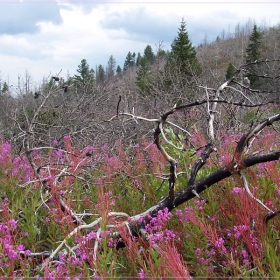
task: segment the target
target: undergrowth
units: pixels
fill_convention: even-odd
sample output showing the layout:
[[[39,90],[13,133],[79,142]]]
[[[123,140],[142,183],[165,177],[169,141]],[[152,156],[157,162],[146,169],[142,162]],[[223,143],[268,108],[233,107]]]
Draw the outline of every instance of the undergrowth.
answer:
[[[201,194],[201,199],[195,198],[170,212],[163,210],[145,227],[150,236],[149,241],[143,238],[134,238],[122,227],[123,219],[109,217],[110,212],[124,212],[131,216],[144,212],[168,193],[168,168],[157,148],[146,140],[126,150],[119,141],[115,154],[111,153],[106,144],[102,147],[90,146],[81,151],[73,146],[69,137],[64,137],[64,147],[57,147],[56,140],[47,151],[39,148],[32,151],[32,158],[38,169],[34,171],[27,157],[14,155],[10,144],[1,138],[0,149],[0,276],[21,277],[33,277],[37,276],[49,278],[74,277],[92,277],[97,279],[130,276],[142,278],[157,277],[175,278],[203,277],[244,277],[248,276],[271,277],[280,277],[279,239],[280,219],[276,217],[265,224],[266,209],[262,207],[245,191],[242,180],[236,175],[213,186]],[[275,211],[280,209],[280,171],[279,162],[268,162],[244,171],[253,195],[262,201],[271,209]],[[225,135],[220,147],[199,172],[198,179],[207,175],[228,163],[232,156],[237,135]],[[175,190],[184,189],[193,162],[198,158],[191,147],[183,152],[168,148],[169,153],[178,160],[178,177]],[[279,142],[275,141],[276,133],[264,132],[254,144],[252,150],[279,150]],[[65,241],[65,247],[47,264],[48,257],[69,234],[76,228],[78,222],[74,217],[88,224],[102,216],[100,224],[88,229],[78,231]],[[122,248],[115,248],[123,241],[126,246]],[[120,233],[121,238],[115,234],[116,230]],[[173,131],[166,131],[171,137]],[[198,142],[198,136],[191,141]]]

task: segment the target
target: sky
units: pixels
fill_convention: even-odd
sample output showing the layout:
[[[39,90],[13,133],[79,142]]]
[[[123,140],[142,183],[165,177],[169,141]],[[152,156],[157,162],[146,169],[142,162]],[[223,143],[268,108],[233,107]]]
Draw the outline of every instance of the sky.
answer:
[[[160,1],[156,0],[148,1],[112,1],[74,0],[0,0],[0,82],[6,81],[10,85],[17,84],[18,77],[25,78],[27,72],[31,78],[30,82],[34,87],[39,86],[44,78],[60,73],[60,76],[65,78],[69,75],[74,75],[82,59],[86,59],[90,67],[94,69],[101,63],[105,68],[111,54],[122,68],[126,56],[129,51],[142,54],[147,44],[151,45],[154,51],[161,45],[164,50],[168,50],[177,34],[182,18],[186,21],[188,34],[191,41],[196,46],[204,42],[205,38],[210,42],[216,39],[223,29],[227,32],[233,32],[237,23],[244,24],[250,19],[255,21],[257,25],[265,24],[269,26],[274,26],[280,24],[280,1],[218,1]]]

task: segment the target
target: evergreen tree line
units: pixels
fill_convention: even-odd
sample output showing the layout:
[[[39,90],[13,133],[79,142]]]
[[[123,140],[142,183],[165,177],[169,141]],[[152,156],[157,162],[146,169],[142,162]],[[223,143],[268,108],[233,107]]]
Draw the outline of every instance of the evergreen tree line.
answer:
[[[197,56],[196,50],[189,38],[186,26],[186,22],[183,18],[177,34],[172,44],[170,51],[165,51],[160,48],[155,53],[149,43],[144,50],[143,55],[139,52],[137,53],[129,51],[124,62],[123,68],[116,64],[116,61],[113,55],[110,56],[106,67],[98,65],[95,70],[91,69],[85,59],[82,60],[77,70],[78,74],[74,78],[79,81],[88,81],[91,79],[95,79],[97,83],[103,83],[115,76],[119,76],[131,69],[136,68],[136,84],[140,92],[145,95],[150,94],[156,79],[152,72],[152,65],[158,60],[165,59],[165,64],[164,68],[160,73],[164,86],[170,90],[175,79],[173,74],[176,73],[177,77],[181,75],[180,82],[183,86],[191,83],[194,77],[199,76],[203,70]],[[254,62],[260,59],[263,51],[262,37],[262,33],[255,23],[249,41],[249,43],[246,49],[245,58],[246,63]],[[249,79],[251,88],[259,88],[261,85],[258,75],[258,68],[253,65],[248,68],[248,74],[246,77]],[[230,79],[234,74],[236,70],[232,62],[230,61],[225,75],[225,79]]]

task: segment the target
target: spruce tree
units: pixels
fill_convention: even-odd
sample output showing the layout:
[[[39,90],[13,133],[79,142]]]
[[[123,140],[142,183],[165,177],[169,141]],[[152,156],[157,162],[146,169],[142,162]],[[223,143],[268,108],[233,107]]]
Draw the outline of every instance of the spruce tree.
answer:
[[[194,75],[200,75],[202,71],[200,64],[196,56],[196,51],[191,42],[189,38],[188,33],[186,29],[186,22],[182,19],[180,28],[179,28],[177,37],[174,40],[171,46],[171,52],[168,61],[171,64],[176,67],[178,67],[182,75],[186,77],[190,77]]]
[[[116,61],[112,55],[109,58],[106,69],[106,77],[107,79],[111,79],[115,74],[116,68]]]
[[[251,35],[249,39],[249,43],[247,48],[246,49],[246,63],[253,62],[260,59],[261,55],[262,37],[262,33],[258,31],[257,25],[255,24]]]
[[[226,78],[227,80],[232,78],[235,73],[236,70],[232,63],[229,63],[226,74]]]
[[[116,70],[117,74],[117,75],[121,75],[122,71],[121,67],[118,65]]]
[[[133,54],[129,51],[126,57],[124,64],[123,71],[125,71],[131,67],[133,67],[135,64],[135,58],[136,54],[134,52]]]
[[[144,57],[148,59],[146,60],[150,61],[148,62],[152,64],[153,63],[155,59],[155,55],[153,51],[151,46],[149,45],[148,44],[144,50]]]
[[[139,69],[137,70],[136,83],[140,90],[140,93],[143,95],[149,94],[150,92],[150,88],[152,84],[151,68],[150,65],[148,58],[144,56],[144,57],[141,58],[140,63]]]
[[[3,92],[1,93],[5,93],[8,92],[9,88],[6,82],[4,82],[4,83],[0,93]]]
[[[140,61],[142,57],[140,53],[138,52],[136,60],[136,66],[139,67],[140,65]]]
[[[105,80],[105,72],[104,68],[101,64],[99,65],[98,66],[96,70],[96,79],[97,83],[103,83]]]
[[[93,82],[94,82],[94,70],[89,67],[89,64],[88,64],[86,59],[82,59],[80,64],[78,66],[78,70],[77,68],[78,75],[74,75],[73,80],[76,85],[76,88],[77,92],[84,92],[84,86]],[[91,90],[87,90],[87,93],[91,93]],[[65,92],[67,92],[67,88],[65,91],[65,85],[63,85],[64,87]],[[88,89],[91,87],[85,87]]]
[[[78,66],[77,73],[78,71],[79,75],[75,75],[75,77],[78,81],[79,80],[83,82],[86,82],[92,79],[94,74],[94,73],[93,69],[90,69],[89,64],[88,64],[86,59],[82,59],[80,64]]]
[[[255,24],[251,35],[249,39],[249,43],[247,48],[246,49],[246,63],[254,62],[260,60],[261,56],[262,46],[262,34],[258,29],[256,24]],[[246,76],[249,78],[252,88],[257,88],[259,87],[261,83],[260,78],[256,75],[258,75],[258,66],[256,65],[250,65],[248,68],[249,74]]]

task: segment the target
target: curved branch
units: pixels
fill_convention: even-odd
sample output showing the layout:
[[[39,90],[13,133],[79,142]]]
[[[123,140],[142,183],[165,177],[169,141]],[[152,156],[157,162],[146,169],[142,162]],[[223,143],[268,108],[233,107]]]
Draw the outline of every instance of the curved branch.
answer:
[[[159,210],[166,208],[170,211],[182,204],[192,199],[197,196],[193,192],[194,188],[198,194],[201,193],[213,185],[233,175],[232,171],[227,167],[223,167],[200,180],[195,182],[191,185],[188,184],[184,189],[175,193],[175,197],[173,201],[170,200],[168,196],[167,196],[162,199],[155,205],[141,214],[139,214],[131,218],[134,222],[140,218],[138,217],[144,217],[149,215],[151,216],[155,216]],[[243,160],[243,169],[245,169],[255,165],[261,163],[278,160],[280,159],[280,151],[275,152],[264,155],[256,156],[250,156],[244,159]]]

